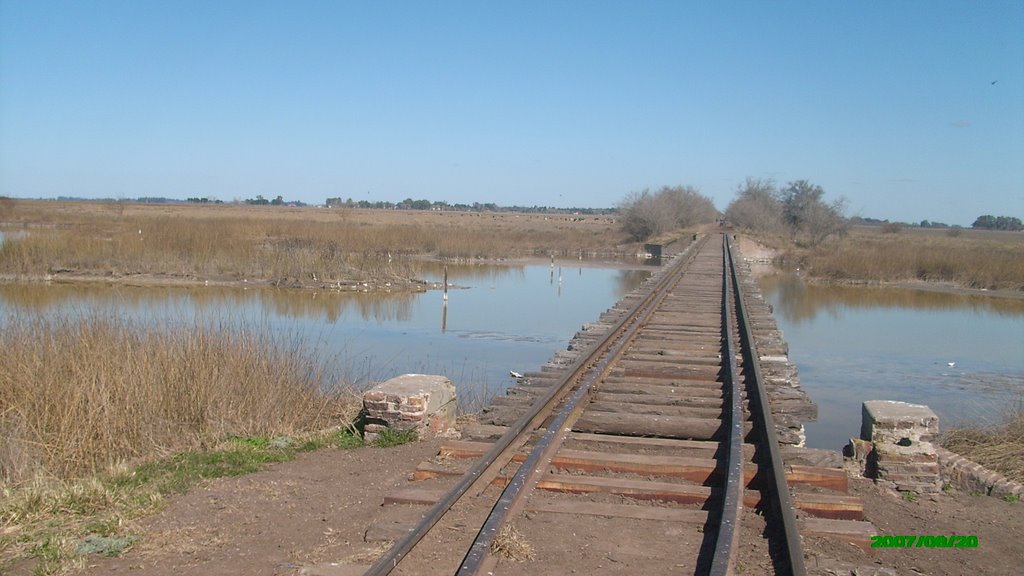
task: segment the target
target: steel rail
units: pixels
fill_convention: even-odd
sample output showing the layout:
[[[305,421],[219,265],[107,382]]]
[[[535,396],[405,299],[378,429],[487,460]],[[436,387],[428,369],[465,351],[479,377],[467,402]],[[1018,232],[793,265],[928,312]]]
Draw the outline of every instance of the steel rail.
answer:
[[[734,266],[728,246],[728,235],[723,234],[722,273],[722,303],[721,307],[723,340],[722,360],[725,373],[723,392],[729,395],[728,414],[729,430],[726,487],[722,505],[722,512],[710,572],[710,576],[725,576],[731,573],[735,562],[734,552],[738,543],[743,498],[744,478],[744,456],[742,448],[744,427],[744,416],[740,380],[736,362],[736,351],[733,333],[732,308],[731,301],[735,276]]]
[[[609,369],[619,358],[627,346],[631,344],[640,330],[657,310],[667,294],[666,288],[679,280],[681,269],[672,270],[666,283],[659,285],[658,290],[631,314],[633,321],[604,352],[593,366],[588,369],[569,398],[561,407],[556,416],[547,427],[543,436],[538,440],[503,491],[462,562],[456,574],[477,576],[489,569],[490,550],[503,525],[521,509],[522,504],[530,495],[540,478],[544,474],[579,414],[584,401],[589,397],[591,386],[605,376]]]
[[[592,363],[609,344],[616,339],[624,327],[635,319],[636,313],[668,285],[675,276],[691,262],[707,240],[706,236],[694,242],[676,265],[661,276],[646,298],[639,302],[610,330],[604,338],[594,343],[586,353],[582,355],[566,369],[565,375],[552,385],[547,392],[536,401],[526,413],[512,424],[503,436],[496,441],[492,448],[480,458],[438,502],[434,504],[417,525],[370,567],[364,576],[387,576],[447,512],[499,459],[535,420],[540,420],[567,394],[572,383],[585,366]]]
[[[782,573],[794,576],[806,576],[801,539],[796,524],[796,518],[786,479],[772,415],[760,368],[760,360],[752,333],[751,325],[744,301],[738,274],[734,265],[732,272],[740,334],[745,343],[743,347],[744,359],[744,367],[748,368],[747,377],[752,379],[757,393],[752,395],[751,401],[759,412],[760,418],[755,418],[755,426],[759,426],[761,435],[768,448],[772,475],[769,489],[775,496],[771,501],[777,515],[783,526],[783,531],[786,542],[786,557],[790,566],[780,566],[780,570],[789,570]],[[732,247],[726,233],[726,247],[731,259]]]

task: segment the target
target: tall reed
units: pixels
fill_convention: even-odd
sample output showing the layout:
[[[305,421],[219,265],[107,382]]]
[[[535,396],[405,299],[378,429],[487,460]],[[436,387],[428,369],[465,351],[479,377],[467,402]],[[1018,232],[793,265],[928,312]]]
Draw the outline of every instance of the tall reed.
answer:
[[[943,446],[972,460],[991,470],[1001,473],[1013,481],[1024,483],[1024,403],[1006,414],[1002,423],[990,426],[970,426],[952,428],[942,434],[941,441]]]
[[[13,211],[15,223],[32,228],[30,234],[7,241],[0,249],[0,273],[30,275],[69,271],[85,274],[135,274],[270,279],[289,278],[340,281],[409,277],[415,272],[408,256],[425,255],[446,259],[502,258],[555,253],[564,255],[613,251],[619,236],[610,220],[594,218],[582,222],[563,217],[549,219],[512,215],[451,214],[244,207],[162,207],[130,205],[122,212],[106,212],[96,205],[84,205],[77,211],[62,203],[19,201]]]
[[[944,282],[972,288],[1024,290],[1024,234],[1014,233],[980,235],[966,234],[959,236],[928,234],[921,231],[905,231],[889,234],[874,230],[860,230],[840,239],[811,250],[790,249],[786,256],[787,261],[802,268],[810,276],[839,281],[899,282],[904,281]]]
[[[68,478],[90,476],[120,462],[144,460],[219,441],[226,435],[285,435],[322,429],[334,422],[350,422],[353,403],[342,389],[323,392],[323,383],[328,377],[324,363],[300,343],[238,327],[144,326],[113,317],[95,316],[17,317],[6,321],[0,336],[0,455],[0,479],[12,484],[40,476]]]

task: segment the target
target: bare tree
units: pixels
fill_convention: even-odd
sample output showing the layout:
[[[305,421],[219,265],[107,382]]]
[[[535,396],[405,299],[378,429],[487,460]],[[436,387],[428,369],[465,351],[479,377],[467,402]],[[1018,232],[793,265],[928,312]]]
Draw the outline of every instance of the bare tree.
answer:
[[[645,190],[628,194],[619,206],[623,230],[634,240],[642,241],[674,229],[687,227],[703,223],[713,222],[719,215],[710,199],[700,194],[696,189],[687,186],[665,187],[655,193]]]
[[[667,228],[665,213],[659,209],[658,203],[653,195],[646,189],[640,192],[630,192],[619,206],[622,228],[631,239],[641,241],[661,233]]]
[[[683,186],[669,187],[665,186],[658,191],[655,196],[663,208],[670,213],[668,215],[671,219],[671,226],[677,228],[683,228],[703,223],[713,222],[719,214],[710,198],[701,195],[697,189],[689,186]]]
[[[782,216],[794,239],[804,239],[812,246],[819,244],[830,236],[845,234],[848,228],[847,220],[843,215],[847,201],[842,197],[829,204],[823,201],[824,189],[805,180],[790,182],[781,192]]]
[[[782,205],[779,192],[773,180],[769,179],[756,179],[748,177],[743,185],[737,188],[736,198],[730,203],[725,213],[725,218],[735,225],[745,228],[762,232],[773,233],[782,233],[785,229]]]

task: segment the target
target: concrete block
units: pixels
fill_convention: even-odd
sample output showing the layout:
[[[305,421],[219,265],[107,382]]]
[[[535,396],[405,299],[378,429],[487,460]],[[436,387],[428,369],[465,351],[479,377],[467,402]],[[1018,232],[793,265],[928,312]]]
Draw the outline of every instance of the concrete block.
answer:
[[[879,444],[891,444],[895,446],[909,446],[917,442],[930,442],[939,432],[939,417],[927,406],[895,401],[874,401],[864,401],[862,411],[862,423],[861,438]]]
[[[454,384],[446,377],[438,375],[405,374],[379,384],[363,394],[363,406],[364,432],[369,440],[386,428],[417,431],[420,436],[428,435],[434,436],[448,431],[454,424],[456,413],[456,390]]]
[[[930,441],[939,434],[939,423],[937,415],[926,406],[893,401],[868,401],[863,403],[861,439],[853,440],[848,448],[848,455],[866,476],[894,487],[898,490],[922,493],[937,493],[941,488],[941,470],[935,448]]]

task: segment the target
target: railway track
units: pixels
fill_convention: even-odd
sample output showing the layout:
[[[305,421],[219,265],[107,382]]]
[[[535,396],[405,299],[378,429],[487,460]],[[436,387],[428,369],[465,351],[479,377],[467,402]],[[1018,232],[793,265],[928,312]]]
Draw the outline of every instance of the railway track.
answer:
[[[558,369],[529,375],[505,396],[496,400],[484,423],[467,432],[476,439],[445,442],[436,459],[418,465],[411,484],[387,497],[382,530],[393,529],[394,544],[365,574],[448,574],[629,573],[730,574],[739,564],[778,574],[806,574],[794,506],[834,518],[851,518],[833,498],[806,494],[792,502],[791,484],[833,489],[840,481],[834,469],[784,464],[751,330],[752,321],[743,304],[728,237],[717,233],[697,241],[639,294],[632,295],[604,319],[613,325]]]

